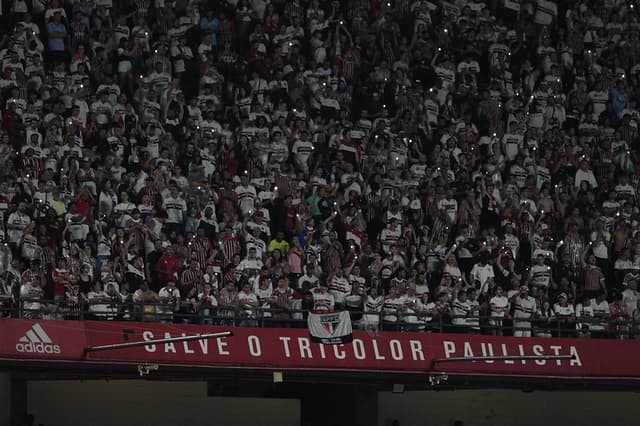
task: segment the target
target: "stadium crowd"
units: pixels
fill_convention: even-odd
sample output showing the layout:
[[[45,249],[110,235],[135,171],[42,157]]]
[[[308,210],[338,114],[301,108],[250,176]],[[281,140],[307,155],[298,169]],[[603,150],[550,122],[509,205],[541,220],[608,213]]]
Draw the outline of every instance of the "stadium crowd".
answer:
[[[237,313],[250,322],[264,315],[279,322],[305,315],[298,310],[349,309],[362,327],[403,325],[420,331],[443,319],[472,332],[487,322],[499,334],[504,321],[512,321],[517,335],[532,335],[531,320],[570,320],[572,333],[627,331],[640,319],[638,281],[640,277],[638,99],[640,87],[640,16],[633,2],[614,0],[551,1],[543,0],[433,1],[213,0],[6,0],[2,2],[0,53],[1,72],[0,207],[4,243],[0,248],[0,300],[6,311],[22,303],[30,316],[76,318],[83,303],[97,319],[128,316],[112,303],[142,302],[144,318],[187,322],[191,315],[233,316]],[[549,329],[536,327],[533,334],[549,335]]]

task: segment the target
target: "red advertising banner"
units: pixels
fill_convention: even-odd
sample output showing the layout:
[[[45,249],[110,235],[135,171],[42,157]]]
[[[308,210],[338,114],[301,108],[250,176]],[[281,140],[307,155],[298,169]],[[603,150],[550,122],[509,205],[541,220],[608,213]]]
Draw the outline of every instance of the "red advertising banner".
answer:
[[[0,319],[0,357],[28,359],[78,360],[83,358],[86,343],[86,332],[82,322],[70,321],[42,321],[11,319]]]
[[[373,372],[401,372],[408,373],[445,372],[449,374],[513,375],[537,377],[612,378],[640,379],[640,341],[500,337],[458,334],[394,333],[377,333],[353,332],[353,342],[340,345],[325,345],[313,343],[307,329],[245,328],[146,323],[0,320],[0,358],[55,359],[104,363],[150,363],[211,368],[237,368],[295,370],[321,370]],[[217,339],[156,344],[113,350],[85,353],[85,347],[154,340],[219,332],[233,330],[234,336]],[[574,359],[516,359],[488,361],[433,362],[443,358],[499,356],[541,356],[572,355]]]

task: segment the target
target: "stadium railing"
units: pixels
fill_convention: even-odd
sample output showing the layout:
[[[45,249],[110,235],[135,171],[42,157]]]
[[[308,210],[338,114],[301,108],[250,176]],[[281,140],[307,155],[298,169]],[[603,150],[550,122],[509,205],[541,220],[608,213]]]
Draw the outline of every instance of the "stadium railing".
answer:
[[[279,327],[306,328],[309,309],[282,309],[250,308],[246,306],[213,306],[181,302],[180,307],[169,303],[133,302],[87,303],[83,301],[74,304],[49,300],[24,300],[13,304],[0,303],[0,317],[51,320],[74,320],[123,321],[219,325],[243,327]],[[437,315],[394,311],[368,312],[349,309],[354,329],[381,331],[478,334],[489,335],[512,335],[517,331],[530,332],[532,336],[545,337],[593,337],[625,339],[630,338],[640,338],[640,322],[591,317],[571,319],[549,318],[514,319],[510,317],[499,317],[483,315],[471,316]]]

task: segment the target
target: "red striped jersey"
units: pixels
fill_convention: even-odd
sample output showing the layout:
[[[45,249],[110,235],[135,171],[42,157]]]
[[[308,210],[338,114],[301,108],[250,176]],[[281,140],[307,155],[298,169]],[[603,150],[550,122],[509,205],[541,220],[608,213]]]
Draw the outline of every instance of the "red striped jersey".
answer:
[[[228,265],[236,254],[240,254],[241,250],[241,244],[240,240],[236,237],[232,236],[222,236],[220,240],[221,249],[225,258],[224,265]]]
[[[130,217],[125,224],[125,228],[130,235],[133,235],[134,239],[133,238],[133,243],[138,249],[142,249],[144,246],[144,242],[145,236],[142,227],[138,227],[137,225],[142,226],[142,220],[140,219],[136,220]]]
[[[193,269],[189,268],[182,272],[180,279],[180,285],[183,287],[190,287],[195,285],[199,280],[203,278],[203,271],[199,268]]]
[[[68,270],[70,274],[77,275],[80,273],[80,260],[77,258],[71,257],[67,259],[67,270]]]
[[[206,267],[209,256],[212,248],[212,244],[208,238],[197,238],[192,241],[191,250],[195,251],[199,266],[204,270]]]
[[[334,271],[341,266],[342,262],[342,253],[333,245],[321,252],[322,266],[323,270],[328,271]]]
[[[370,192],[366,197],[366,212],[365,216],[367,221],[370,222],[376,219],[378,216],[382,206],[382,199],[380,195],[376,193]]]
[[[72,32],[71,44],[74,51],[79,44],[85,43],[87,37],[87,29],[84,23],[75,21],[70,24]]]
[[[294,20],[291,18],[298,17],[302,17],[303,15],[303,9],[299,2],[297,1],[290,1],[285,7],[285,15],[289,17],[290,20]]]
[[[584,270],[584,289],[591,291],[599,290],[601,287],[601,280],[604,279],[604,275],[599,267],[594,265],[587,265]]]

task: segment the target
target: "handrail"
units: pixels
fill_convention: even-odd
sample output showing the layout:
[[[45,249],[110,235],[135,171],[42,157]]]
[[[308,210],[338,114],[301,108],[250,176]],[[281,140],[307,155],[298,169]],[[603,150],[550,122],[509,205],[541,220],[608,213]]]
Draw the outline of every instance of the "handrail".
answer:
[[[113,320],[146,322],[187,323],[214,325],[266,327],[274,325],[301,328],[306,327],[307,309],[258,308],[250,309],[240,306],[201,306],[196,310],[193,306],[186,310],[175,310],[175,305],[171,303],[147,302],[122,302],[118,301],[91,303],[80,301],[76,304],[45,299],[22,300],[12,307],[5,307],[0,301],[0,317],[30,318],[39,319]],[[531,335],[565,337],[587,337],[591,335],[612,336],[623,338],[640,335],[640,322],[631,320],[621,321],[616,319],[586,318],[517,318],[488,315],[441,315],[426,313],[349,310],[356,328],[391,331],[414,332],[447,332],[501,335],[505,332],[524,332]],[[100,305],[100,310],[90,309]]]

